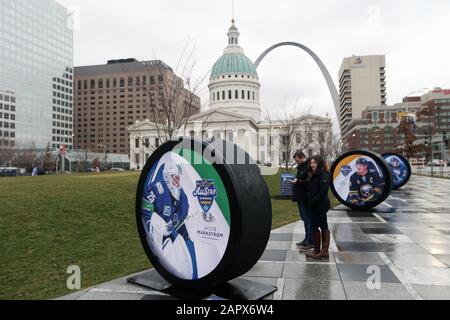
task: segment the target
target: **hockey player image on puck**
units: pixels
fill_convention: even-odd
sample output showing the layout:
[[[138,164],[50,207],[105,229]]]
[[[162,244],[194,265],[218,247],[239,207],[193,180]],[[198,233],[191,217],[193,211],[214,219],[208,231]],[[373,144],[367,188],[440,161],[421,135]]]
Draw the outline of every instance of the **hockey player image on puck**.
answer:
[[[350,208],[357,210],[366,210],[377,206],[387,199],[392,191],[392,179],[390,170],[387,164],[381,156],[367,151],[354,151],[345,154],[338,158],[333,165],[332,170],[333,182],[332,180],[331,188],[334,194],[339,201]]]
[[[397,190],[401,188],[408,183],[410,179],[412,171],[408,160],[404,157],[400,155],[391,153],[387,153],[382,155],[388,164],[391,170],[393,179],[393,190]]]
[[[269,192],[257,166],[245,153],[233,144],[220,140],[208,142],[190,139],[168,142],[155,151],[147,163],[140,179],[137,195],[136,212],[139,232],[143,246],[153,266],[173,286],[188,290],[204,291],[215,287],[248,272],[256,263],[262,255],[270,238],[272,213]],[[240,153],[245,155],[243,164],[226,163],[232,158],[227,155]],[[217,162],[210,161],[204,154],[213,155]]]

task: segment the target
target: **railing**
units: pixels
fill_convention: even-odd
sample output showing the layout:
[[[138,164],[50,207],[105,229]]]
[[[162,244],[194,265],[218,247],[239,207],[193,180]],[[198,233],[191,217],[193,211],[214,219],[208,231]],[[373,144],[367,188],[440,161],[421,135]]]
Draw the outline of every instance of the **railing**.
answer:
[[[450,167],[446,166],[433,166],[435,167],[427,166],[412,166],[412,173],[415,174],[427,176],[431,176],[443,178],[450,178]]]

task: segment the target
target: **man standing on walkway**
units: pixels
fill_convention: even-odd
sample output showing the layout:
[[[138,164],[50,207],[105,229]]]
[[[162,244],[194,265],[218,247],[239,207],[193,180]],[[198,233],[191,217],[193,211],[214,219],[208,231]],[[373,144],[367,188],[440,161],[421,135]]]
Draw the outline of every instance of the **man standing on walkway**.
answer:
[[[299,150],[294,154],[294,159],[298,165],[297,170],[297,174],[296,179],[292,182],[294,183],[293,190],[293,201],[297,202],[300,213],[300,217],[304,223],[305,231],[305,240],[297,244],[301,251],[306,251],[310,250],[314,248],[312,236],[311,216],[309,210],[307,206],[307,189],[307,183],[309,163],[304,153]]]

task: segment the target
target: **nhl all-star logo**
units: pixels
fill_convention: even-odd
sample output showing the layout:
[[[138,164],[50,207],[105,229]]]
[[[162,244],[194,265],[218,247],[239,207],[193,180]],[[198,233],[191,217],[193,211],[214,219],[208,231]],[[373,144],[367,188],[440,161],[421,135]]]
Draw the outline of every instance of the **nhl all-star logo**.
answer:
[[[343,177],[347,177],[352,171],[352,170],[351,166],[347,165],[345,166],[343,166],[341,170],[341,173],[345,176]]]
[[[207,222],[213,222],[215,219],[210,211],[215,200],[217,196],[218,192],[217,188],[215,186],[214,180],[202,180],[196,182],[196,188],[193,193],[193,196],[197,198],[202,209],[203,213],[203,219]]]

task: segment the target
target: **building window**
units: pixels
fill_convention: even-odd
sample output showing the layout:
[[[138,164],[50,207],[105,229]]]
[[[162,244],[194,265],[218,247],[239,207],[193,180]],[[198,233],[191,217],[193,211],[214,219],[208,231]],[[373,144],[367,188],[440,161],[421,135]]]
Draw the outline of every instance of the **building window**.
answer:
[[[228,99],[231,100],[232,98],[232,92],[233,91],[229,90],[228,95]]]
[[[246,91],[242,90],[241,95],[241,99],[244,100],[245,98],[245,92]]]
[[[135,141],[135,148],[138,149],[140,148],[140,141],[141,140],[137,139]]]
[[[225,92],[226,91],[222,91],[222,100],[225,100],[226,99]]]
[[[135,162],[138,166],[139,168],[140,161],[140,157],[138,153],[136,153],[135,156]]]
[[[308,133],[308,137],[307,140],[308,144],[311,144],[313,141],[313,134],[312,133]]]
[[[233,144],[234,142],[234,135],[233,131],[230,131],[228,134],[228,141],[232,142]]]
[[[235,98],[236,100],[239,99],[239,94],[237,89],[235,92]]]

